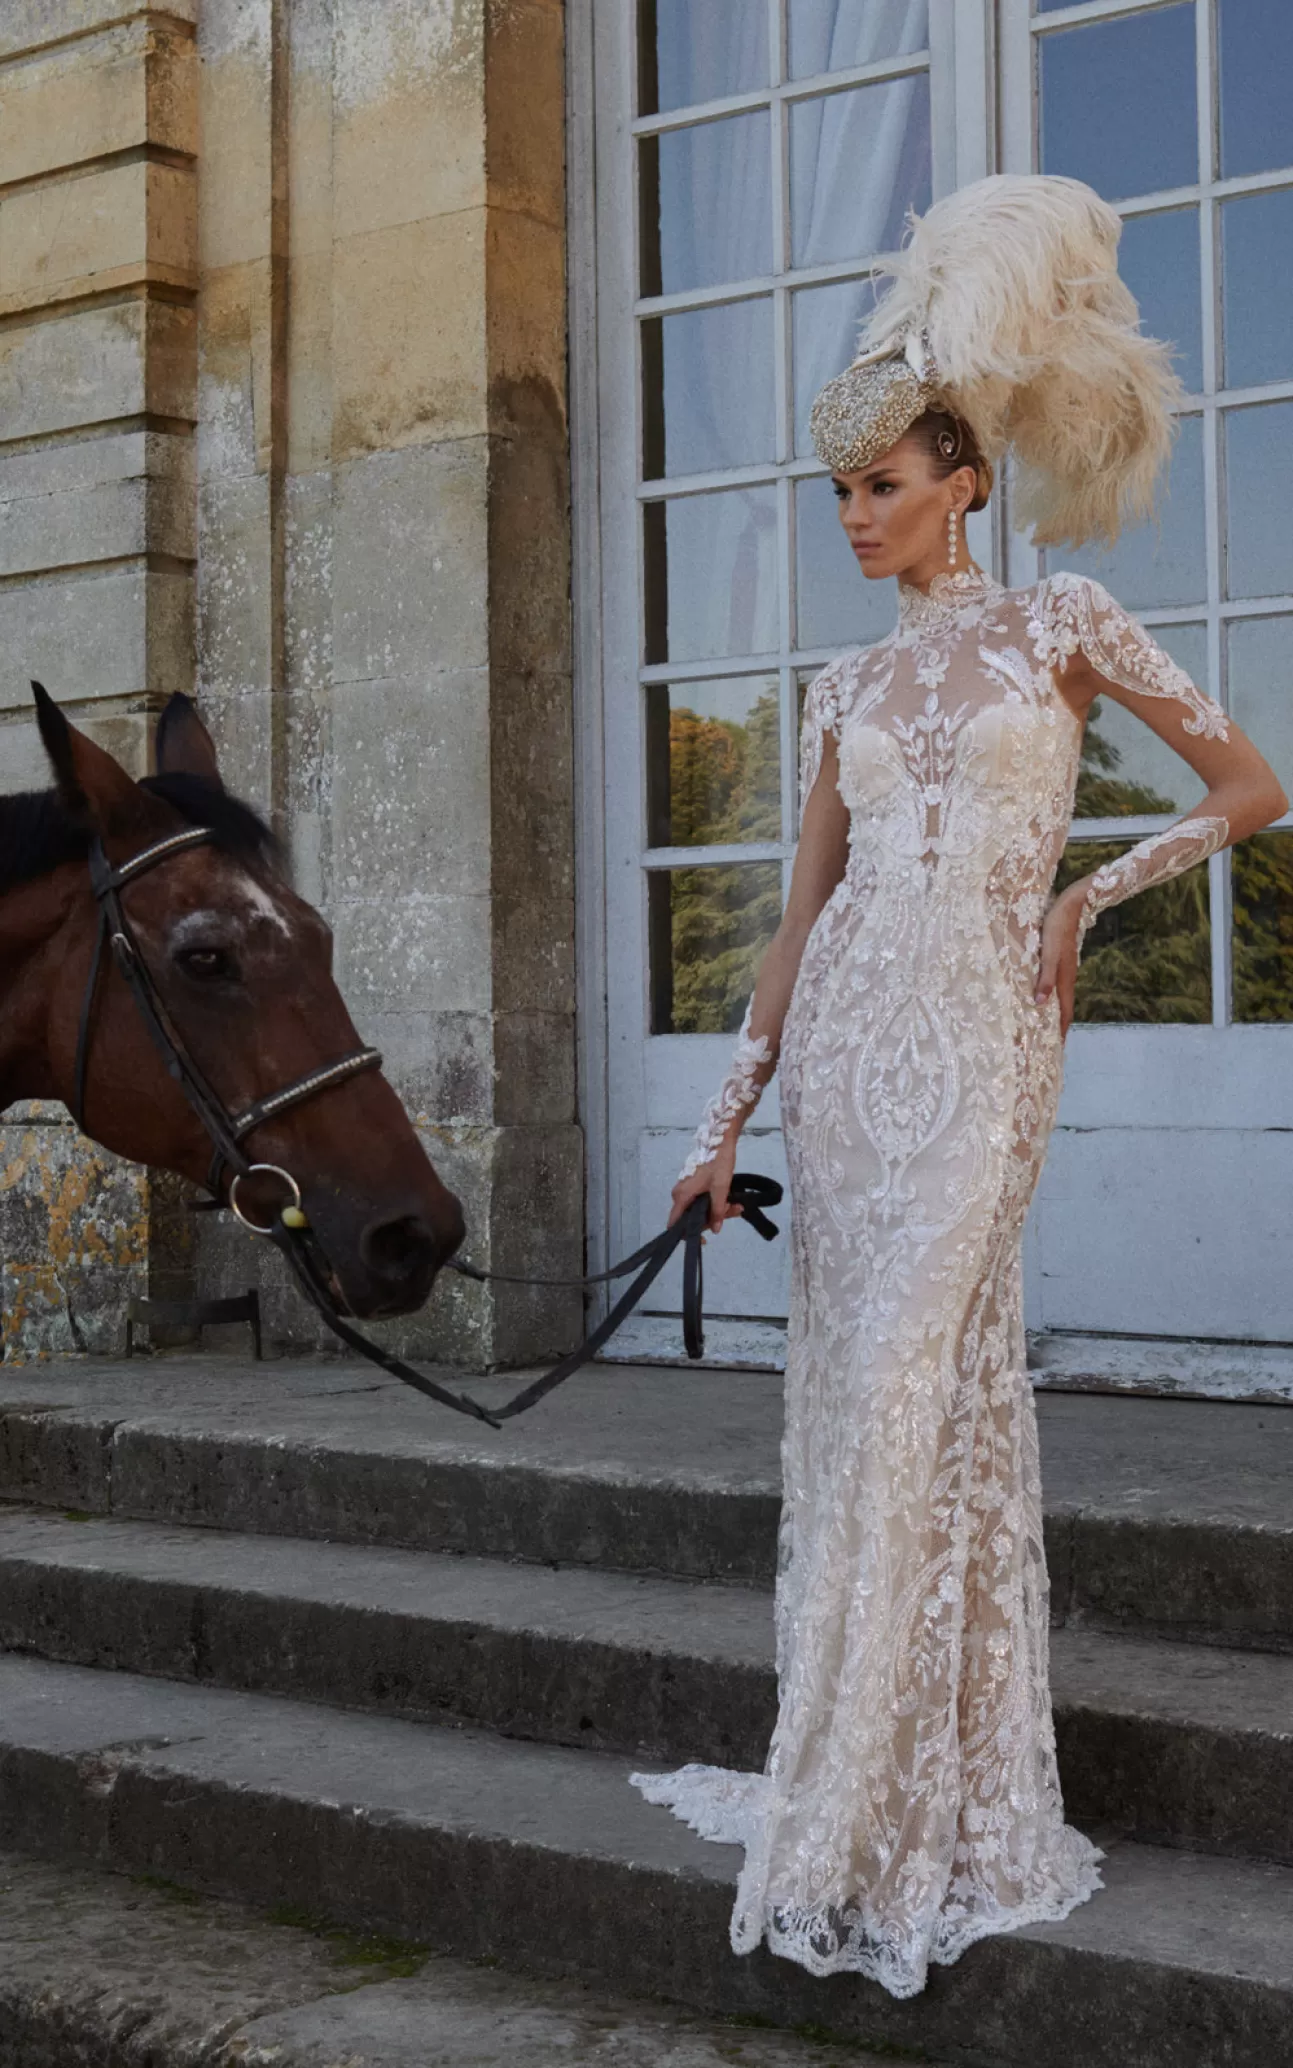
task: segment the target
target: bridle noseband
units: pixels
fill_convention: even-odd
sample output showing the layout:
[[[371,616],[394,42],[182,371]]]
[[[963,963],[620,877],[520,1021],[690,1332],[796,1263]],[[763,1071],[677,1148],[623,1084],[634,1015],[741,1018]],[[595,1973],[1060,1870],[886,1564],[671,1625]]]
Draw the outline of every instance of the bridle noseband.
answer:
[[[247,1229],[272,1241],[285,1258],[304,1296],[343,1343],[426,1396],[494,1427],[530,1407],[591,1358],[643,1296],[678,1247],[683,1246],[683,1327],[688,1356],[703,1356],[701,1244],[709,1213],[709,1195],[697,1195],[679,1219],[615,1266],[584,1278],[555,1280],[511,1277],[450,1258],[449,1266],[474,1281],[575,1288],[604,1284],[634,1272],[634,1281],[580,1345],[501,1406],[491,1411],[466,1394],[453,1392],[365,1338],[338,1312],[330,1268],[309,1225],[297,1180],[279,1165],[251,1162],[241,1144],[256,1128],[318,1094],[382,1063],[381,1053],[369,1046],[311,1072],[233,1115],[208,1081],[176,1027],[122,907],[120,891],[159,864],[191,848],[216,842],[215,829],[197,826],[160,840],[116,869],[109,862],[98,835],[92,839],[89,856],[90,879],[99,910],[98,929],[80,1015],[75,1064],[73,1118],[84,1132],[89,1049],[105,944],[110,945],[114,961],[167,1068],[214,1144],[207,1182],[213,1205],[222,1206],[221,1185],[228,1171],[227,1205]],[[781,1185],[760,1175],[736,1173],[728,1195],[751,1227],[768,1241],[778,1232],[762,1209],[780,1202]],[[240,1182],[258,1172],[282,1179],[291,1197],[270,1225],[254,1222],[240,1209],[236,1195]]]
[[[117,868],[111,865],[98,835],[92,839],[89,855],[90,878],[99,911],[98,929],[79,1021],[75,1067],[73,1118],[84,1131],[88,1065],[95,1007],[105,946],[110,946],[117,967],[166,1066],[211,1139],[214,1152],[205,1183],[218,1201],[226,1171],[230,1174],[228,1204],[239,1220],[258,1233],[271,1232],[248,1220],[237,1204],[236,1185],[255,1171],[272,1171],[286,1181],[299,1212],[301,1195],[295,1180],[277,1165],[253,1164],[242,1147],[244,1139],[263,1123],[363,1071],[382,1065],[379,1051],[369,1046],[309,1073],[234,1115],[210,1084],[175,1025],[122,906],[120,894],[125,887],[170,858],[197,846],[215,844],[214,829],[197,825],[157,842]]]

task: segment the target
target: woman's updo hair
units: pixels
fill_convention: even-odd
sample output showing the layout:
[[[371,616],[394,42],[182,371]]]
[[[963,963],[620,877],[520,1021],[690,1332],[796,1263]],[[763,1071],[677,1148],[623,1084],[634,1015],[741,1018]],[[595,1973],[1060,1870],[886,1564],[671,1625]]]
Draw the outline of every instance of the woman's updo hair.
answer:
[[[971,512],[976,512],[987,506],[994,480],[993,468],[980,452],[973,431],[962,419],[947,411],[930,408],[911,425],[909,435],[916,439],[931,461],[937,478],[944,479],[963,466],[973,467],[978,478],[975,493],[968,507]]]

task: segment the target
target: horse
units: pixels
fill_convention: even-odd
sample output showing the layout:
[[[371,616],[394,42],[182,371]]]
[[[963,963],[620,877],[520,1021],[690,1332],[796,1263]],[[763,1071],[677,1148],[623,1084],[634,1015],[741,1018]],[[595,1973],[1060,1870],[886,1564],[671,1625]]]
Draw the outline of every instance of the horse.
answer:
[[[119,1156],[190,1178],[258,1225],[282,1208],[284,1180],[327,1262],[334,1296],[356,1318],[394,1316],[418,1309],[463,1237],[462,1207],[436,1173],[374,1051],[363,1049],[332,974],[332,936],[321,915],[290,889],[276,841],[256,812],[225,790],[211,737],[188,697],[172,695],[155,728],[155,774],[138,780],[69,720],[39,684],[33,684],[39,730],[55,781],[51,789],[0,798],[0,1110],[19,1100],[62,1100],[91,1138]],[[141,981],[223,1116],[241,1115],[237,1147],[248,1143],[241,1174],[212,1150],[212,1136],[160,1051],[137,998]],[[105,882],[122,921],[115,935],[102,915]]]

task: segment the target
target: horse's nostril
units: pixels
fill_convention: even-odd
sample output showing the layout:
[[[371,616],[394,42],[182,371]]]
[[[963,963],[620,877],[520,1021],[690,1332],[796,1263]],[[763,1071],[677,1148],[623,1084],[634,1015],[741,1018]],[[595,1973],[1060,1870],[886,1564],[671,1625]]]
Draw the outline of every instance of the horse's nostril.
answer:
[[[359,1246],[363,1262],[376,1276],[392,1282],[403,1283],[432,1264],[436,1256],[436,1243],[432,1231],[420,1217],[410,1214],[370,1224],[361,1234]]]

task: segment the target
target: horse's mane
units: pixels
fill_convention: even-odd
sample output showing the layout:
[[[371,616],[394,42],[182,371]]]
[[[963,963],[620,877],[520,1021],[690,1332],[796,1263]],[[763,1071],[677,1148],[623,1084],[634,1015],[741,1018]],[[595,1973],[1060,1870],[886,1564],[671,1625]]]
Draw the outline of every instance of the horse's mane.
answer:
[[[36,879],[67,862],[87,857],[91,833],[73,817],[56,789],[0,796],[0,893]],[[272,834],[253,809],[202,778],[187,773],[174,772],[143,778],[139,786],[172,806],[186,822],[211,827],[216,845],[227,853],[253,860],[273,858],[277,850]]]

